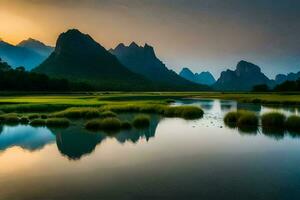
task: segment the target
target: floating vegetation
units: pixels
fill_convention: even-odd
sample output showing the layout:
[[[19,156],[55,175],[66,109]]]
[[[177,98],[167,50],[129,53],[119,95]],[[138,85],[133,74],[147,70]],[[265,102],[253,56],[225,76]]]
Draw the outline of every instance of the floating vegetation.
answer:
[[[285,126],[285,124],[286,118],[284,114],[277,112],[271,112],[269,113],[263,114],[261,118],[262,126],[266,128],[266,127],[273,128],[284,128]]]
[[[150,117],[147,115],[138,115],[134,118],[133,123],[134,127],[139,128],[145,128],[150,126]]]
[[[288,117],[286,121],[286,125],[285,125],[288,131],[291,132],[295,132],[300,133],[300,117],[298,116],[293,115],[293,116]]]
[[[68,127],[70,125],[70,121],[68,119],[64,118],[50,118],[46,120],[46,126],[51,127]]]
[[[35,127],[44,126],[46,125],[46,121],[43,119],[35,119],[31,121],[30,124],[32,126],[37,126]]]

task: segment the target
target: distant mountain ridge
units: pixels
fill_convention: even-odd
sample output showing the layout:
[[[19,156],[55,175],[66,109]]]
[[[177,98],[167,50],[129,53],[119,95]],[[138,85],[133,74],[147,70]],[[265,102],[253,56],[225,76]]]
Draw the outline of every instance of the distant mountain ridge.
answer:
[[[103,47],[90,37],[89,35],[81,33],[79,30],[71,29],[64,33],[60,34],[59,38],[58,38],[54,52],[40,65],[32,71],[46,74],[52,77],[64,78],[75,81],[85,82],[94,86],[100,90],[141,90],[151,88],[151,83],[143,77],[132,72],[122,65],[115,56],[110,53]]]
[[[209,72],[208,71],[199,73],[194,73],[188,68],[183,68],[179,74],[182,77],[190,81],[200,84],[209,85],[209,86],[214,84],[216,81],[212,74]]]
[[[168,89],[189,90],[205,90],[209,89],[207,86],[199,85],[185,79],[181,77],[175,72],[173,70],[169,70],[163,62],[157,58],[155,53],[154,48],[146,43],[144,46],[140,46],[133,42],[128,46],[126,46],[122,43],[118,45],[115,49],[110,49],[110,52],[118,58],[120,62],[130,70],[145,77],[150,80],[160,85],[159,87],[170,88]]]
[[[240,61],[237,65],[235,70],[227,70],[222,72],[220,77],[216,82],[213,87],[217,90],[226,91],[248,91],[252,90],[255,85],[265,84],[272,88],[273,87],[275,86],[275,81],[270,80],[266,75],[262,73],[260,67],[252,63],[245,61]]]
[[[286,81],[295,81],[299,79],[300,77],[300,71],[296,73],[291,73],[284,75],[286,74],[278,74],[275,78],[275,82],[278,84],[280,84]]]
[[[25,67],[25,69],[29,71],[44,61],[50,54],[53,50],[53,47],[47,46],[41,42],[30,38],[30,39],[22,41],[22,42],[17,45],[13,45],[6,42],[0,39],[0,57],[6,62],[14,68],[21,66]]]
[[[30,38],[26,39],[28,40],[24,40],[17,45],[17,46],[26,48],[31,50],[45,57],[47,57],[53,52],[54,48],[55,47],[48,46],[41,42],[37,40]]]

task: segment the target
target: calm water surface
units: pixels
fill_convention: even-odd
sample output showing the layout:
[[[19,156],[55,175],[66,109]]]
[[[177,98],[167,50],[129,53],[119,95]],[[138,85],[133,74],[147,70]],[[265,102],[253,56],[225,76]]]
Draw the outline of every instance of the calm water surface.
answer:
[[[166,199],[283,199],[291,200],[300,198],[300,140],[296,134],[285,132],[272,132],[260,130],[247,132],[225,127],[222,120],[225,113],[231,110],[240,109],[246,109],[261,113],[267,112],[274,109],[252,104],[240,104],[233,101],[209,100],[185,100],[174,105],[188,104],[199,105],[206,111],[202,119],[190,121],[173,118],[161,118],[157,116],[152,116],[151,127],[146,130],[133,130],[110,135],[90,132],[85,130],[82,123],[76,123],[66,129],[35,128],[23,125],[13,126],[0,126],[0,199],[18,200],[23,199]],[[300,109],[295,107],[286,108],[280,107],[275,109],[287,114],[298,114]],[[123,118],[132,118],[132,115],[124,115]]]

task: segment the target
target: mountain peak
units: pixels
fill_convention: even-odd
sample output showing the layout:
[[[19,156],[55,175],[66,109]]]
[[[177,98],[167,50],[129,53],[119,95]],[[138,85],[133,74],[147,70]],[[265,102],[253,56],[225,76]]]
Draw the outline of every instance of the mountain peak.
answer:
[[[131,48],[139,48],[141,46],[137,45],[134,41],[128,46]]]
[[[211,85],[215,83],[215,79],[210,72],[206,71],[206,72],[197,73],[193,73],[190,69],[185,67],[185,68],[182,69],[179,75],[184,78],[190,81],[200,84]]]

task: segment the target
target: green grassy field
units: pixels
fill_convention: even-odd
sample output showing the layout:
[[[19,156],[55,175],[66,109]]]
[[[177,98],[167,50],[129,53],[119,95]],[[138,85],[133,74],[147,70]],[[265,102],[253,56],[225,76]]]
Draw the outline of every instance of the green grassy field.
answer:
[[[75,93],[55,95],[56,94],[49,94],[15,95],[17,94],[1,96],[0,99],[0,111],[7,112],[27,113],[44,112],[52,112],[64,110],[71,107],[93,107],[129,105],[154,105],[152,104],[166,105],[176,99],[189,98],[206,98],[217,99],[236,100],[240,102],[258,103],[265,104],[280,104],[291,105],[300,104],[300,94],[296,93],[278,94],[280,93],[229,93],[207,92],[167,92],[127,93],[116,92],[112,93]]]

